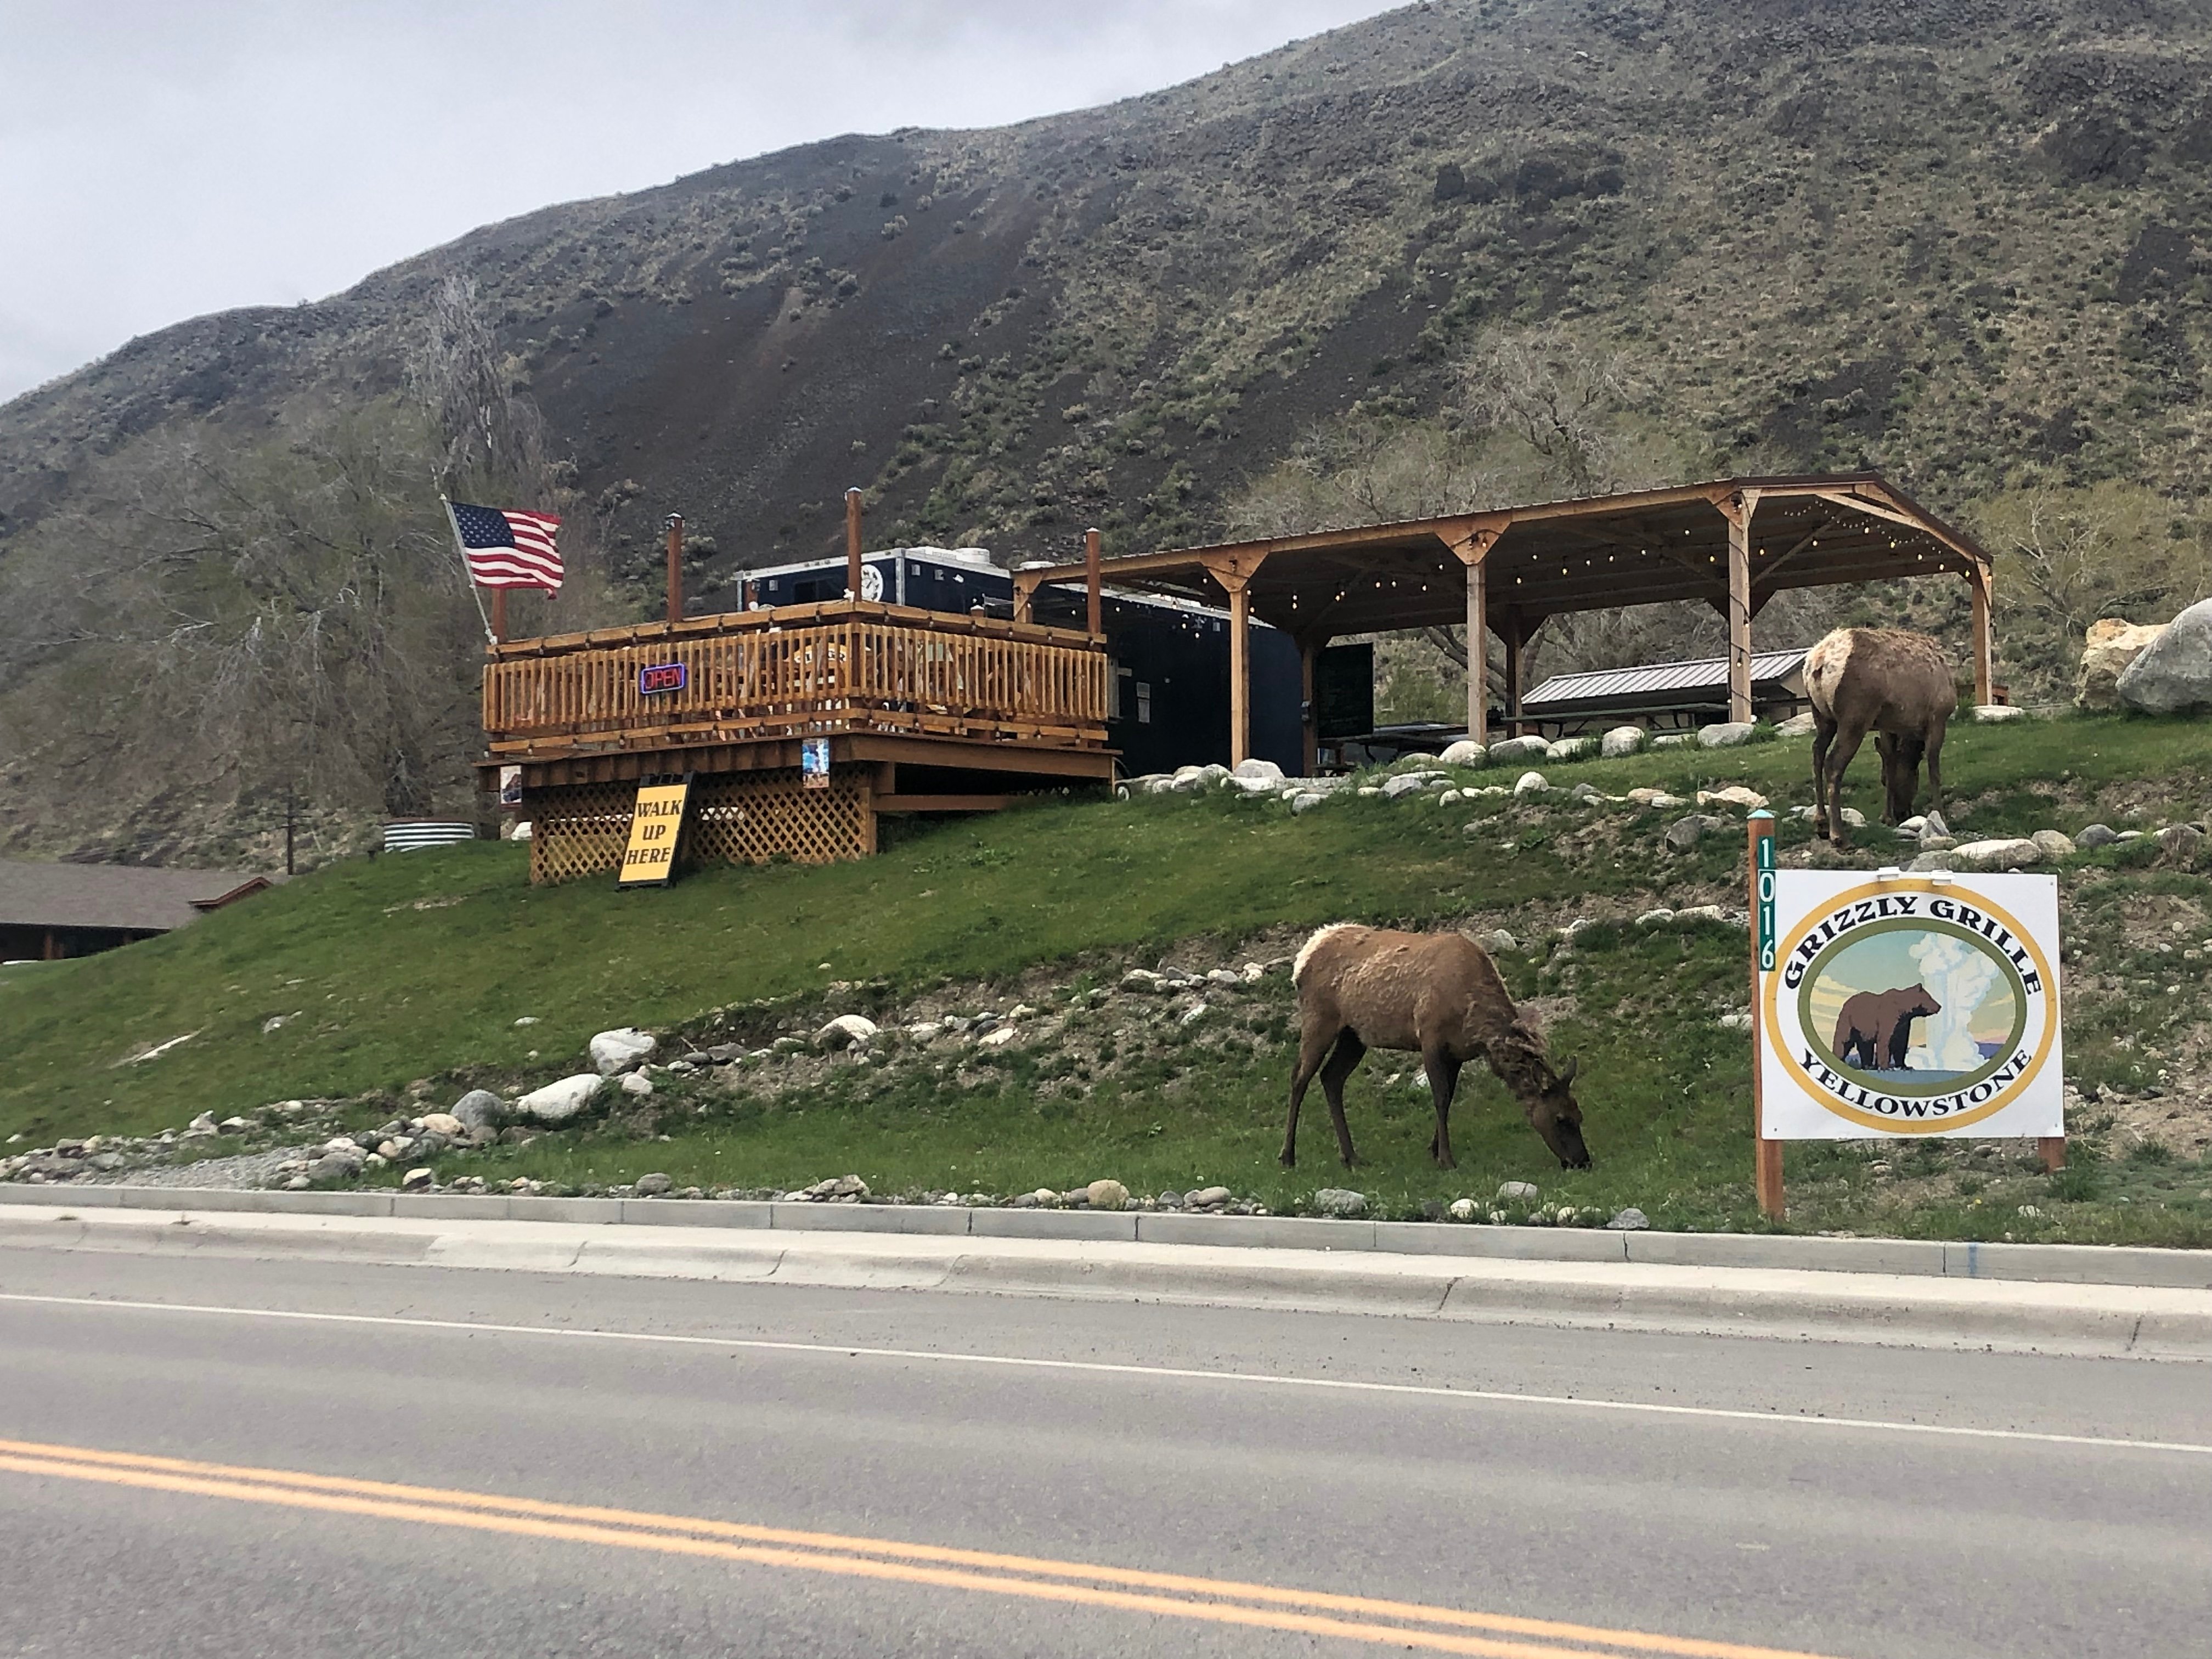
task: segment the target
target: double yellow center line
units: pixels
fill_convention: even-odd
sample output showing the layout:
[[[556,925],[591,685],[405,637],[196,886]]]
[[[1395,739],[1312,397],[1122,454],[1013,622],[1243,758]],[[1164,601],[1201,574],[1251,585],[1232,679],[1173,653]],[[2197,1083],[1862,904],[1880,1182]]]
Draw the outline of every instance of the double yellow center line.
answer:
[[[0,1471],[325,1512],[714,1559],[1333,1638],[1492,1659],[1554,1659],[1644,1654],[1677,1659],[1820,1659],[1800,1652],[1173,1574],[660,1514],[28,1442],[0,1440]]]

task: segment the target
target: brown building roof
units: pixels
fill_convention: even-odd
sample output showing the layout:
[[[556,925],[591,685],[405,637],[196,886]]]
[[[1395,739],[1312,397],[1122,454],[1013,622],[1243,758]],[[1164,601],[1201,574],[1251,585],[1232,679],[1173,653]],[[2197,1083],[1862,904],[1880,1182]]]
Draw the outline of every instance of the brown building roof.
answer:
[[[166,932],[196,920],[200,914],[272,884],[274,878],[249,872],[140,866],[0,861],[0,925],[65,928],[105,928],[148,932]]]

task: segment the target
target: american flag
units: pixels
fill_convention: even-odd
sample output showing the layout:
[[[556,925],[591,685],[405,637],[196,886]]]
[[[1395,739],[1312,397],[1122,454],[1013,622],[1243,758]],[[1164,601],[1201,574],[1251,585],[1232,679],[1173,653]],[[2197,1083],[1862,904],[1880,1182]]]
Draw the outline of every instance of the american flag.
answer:
[[[556,592],[562,584],[563,567],[555,543],[555,532],[561,520],[555,515],[515,510],[505,510],[449,501],[447,506],[457,540],[473,583],[483,587],[539,587]]]

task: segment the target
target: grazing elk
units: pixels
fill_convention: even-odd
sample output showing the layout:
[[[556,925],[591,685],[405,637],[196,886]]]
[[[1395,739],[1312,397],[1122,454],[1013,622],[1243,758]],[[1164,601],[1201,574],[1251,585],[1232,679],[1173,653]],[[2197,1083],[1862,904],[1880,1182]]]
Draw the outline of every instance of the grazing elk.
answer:
[[[1573,1060],[1555,1073],[1540,1038],[1521,1020],[1494,963],[1480,945],[1459,933],[1419,934],[1340,923],[1316,932],[1299,951],[1293,971],[1301,1026],[1300,1048],[1291,1090],[1282,1166],[1294,1167],[1298,1109],[1309,1084],[1319,1073],[1344,1164],[1356,1161],[1341,1096],[1345,1083],[1370,1047],[1420,1054],[1437,1114],[1431,1153],[1443,1168],[1455,1168],[1449,1135],[1449,1109],[1462,1064],[1481,1057],[1516,1097],[1530,1124],[1565,1168],[1585,1168],[1591,1163],[1581,1131],[1582,1110],[1569,1089],[1577,1072]]]
[[[1835,847],[1846,845],[1841,799],[1844,774],[1870,730],[1875,734],[1885,791],[1884,821],[1894,824],[1912,815],[1921,761],[1925,759],[1932,805],[1942,802],[1940,757],[1948,723],[1958,696],[1951,666],[1933,639],[1898,629],[1844,629],[1830,633],[1807,654],[1804,677],[1816,724],[1813,751],[1816,819]]]

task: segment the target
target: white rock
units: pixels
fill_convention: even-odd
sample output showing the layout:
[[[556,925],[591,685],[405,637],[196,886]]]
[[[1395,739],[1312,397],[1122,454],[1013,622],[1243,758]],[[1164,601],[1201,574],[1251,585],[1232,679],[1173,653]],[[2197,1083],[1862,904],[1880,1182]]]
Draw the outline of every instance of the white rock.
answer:
[[[921,1022],[906,1026],[903,1034],[910,1040],[922,1044],[936,1041],[944,1032],[942,1024],[935,1022]]]
[[[1473,1220],[1476,1214],[1476,1206],[1471,1199],[1462,1197],[1453,1201],[1449,1207],[1449,1213],[1454,1220],[1465,1222]]]
[[[1437,797],[1434,804],[1440,806],[1448,806],[1455,805],[1464,798],[1462,791],[1455,788],[1445,790],[1443,793]]]
[[[1500,952],[1517,952],[1520,948],[1519,941],[1513,934],[1504,929],[1494,929],[1474,936],[1474,942],[1486,951],[1493,954]]]
[[[1554,762],[1569,762],[1583,758],[1591,753],[1595,746],[1593,740],[1588,738],[1577,737],[1559,739],[1549,744],[1548,758]]]
[[[1778,735],[1787,738],[1810,735],[1816,728],[1817,722],[1814,714],[1809,710],[1781,721],[1775,728]]]
[[[618,1087],[624,1095],[635,1097],[648,1097],[654,1093],[655,1085],[643,1072],[632,1072],[623,1075],[619,1080]]]
[[[1167,988],[1167,981],[1163,975],[1154,971],[1140,969],[1132,969],[1125,973],[1121,981],[1121,988],[1125,991],[1148,994],[1160,994]]]
[[[1246,794],[1273,798],[1279,793],[1280,785],[1273,780],[1233,775],[1226,781],[1228,784]]]
[[[1323,804],[1328,798],[1322,794],[1308,791],[1293,794],[1290,799],[1291,809],[1294,815],[1302,815]]]
[[[2023,868],[2043,861],[2044,851],[2033,840],[2022,838],[1999,838],[1967,842],[1951,850],[1951,855],[1960,866],[1972,869],[2009,871]]]
[[[617,1028],[594,1035],[589,1041],[589,1053],[599,1076],[610,1076],[631,1069],[642,1061],[656,1048],[656,1041],[651,1035],[634,1028]]]
[[[832,1019],[815,1033],[812,1040],[815,1047],[826,1051],[834,1051],[864,1044],[876,1036],[879,1029],[873,1021],[857,1014],[845,1014]]]
[[[2075,842],[2061,832],[2051,829],[2035,831],[2031,838],[2043,853],[2046,860],[2055,861],[2073,855],[2076,850]]]
[[[514,1103],[512,1115],[521,1120],[555,1127],[572,1121],[586,1109],[602,1085],[605,1079],[597,1073],[571,1075],[520,1097]]]
[[[1364,1194],[1354,1190],[1334,1188],[1322,1188],[1315,1194],[1315,1206],[1322,1215],[1346,1218],[1358,1217],[1365,1213],[1368,1201]]]
[[[1540,1199],[1540,1190],[1534,1184],[1518,1181],[1502,1183],[1496,1192],[1496,1200],[1502,1203],[1511,1202],[1534,1204]]]
[[[426,1189],[431,1186],[434,1179],[434,1170],[428,1166],[419,1166],[407,1170],[402,1179],[401,1184],[404,1190],[412,1191]]]
[[[1601,753],[1606,758],[1619,758],[1634,755],[1644,748],[1646,738],[1644,728],[1634,726],[1621,726],[1607,731],[1601,738]]]
[[[994,1048],[1003,1047],[1012,1042],[1018,1034],[1015,1027],[1010,1024],[1000,1024],[987,1033],[978,1040],[977,1047]]]
[[[1671,922],[1674,920],[1675,913],[1673,909],[1666,908],[1657,908],[1637,916],[1634,926],[1644,928],[1652,927]]]
[[[1972,720],[1978,724],[1995,724],[2024,720],[2027,711],[2019,707],[2005,705],[1976,705],[1972,710]]]
[[[423,1133],[440,1134],[452,1140],[467,1135],[470,1127],[455,1115],[441,1112],[426,1114],[419,1121]]]
[[[1752,722],[1724,722],[1703,726],[1696,732],[1698,746],[1708,749],[1717,749],[1739,746],[1748,741],[1754,728]]]
[[[1441,775],[1425,772],[1411,772],[1391,776],[1381,785],[1382,793],[1387,799],[1398,799],[1407,795],[1435,788],[1449,781]]]
[[[1233,775],[1240,779],[1256,781],[1273,786],[1279,786],[1284,781],[1285,775],[1281,767],[1272,761],[1254,757],[1240,762],[1233,770]]]
[[[1090,1182],[1085,1190],[1085,1198],[1091,1208],[1118,1212],[1128,1207],[1129,1194],[1123,1183],[1109,1178],[1102,1178]]]
[[[1693,734],[1684,732],[1673,732],[1656,735],[1650,739],[1649,746],[1655,750],[1668,750],[1691,747],[1698,741]]]
[[[1486,763],[1489,756],[1486,747],[1469,739],[1461,739],[1446,747],[1440,758],[1443,764],[1468,768],[1480,768]]]
[[[1522,775],[1514,786],[1513,793],[1517,799],[1529,795],[1547,793],[1551,787],[1541,773],[1531,770]]]
[[[1177,1023],[1180,1027],[1188,1027],[1208,1013],[1209,1006],[1202,1000],[1192,1006],[1178,1018]]]
[[[1696,801],[1698,805],[1727,805],[1738,806],[1748,811],[1762,810],[1768,805],[1767,798],[1741,785],[1730,785],[1717,790],[1697,792]]]

